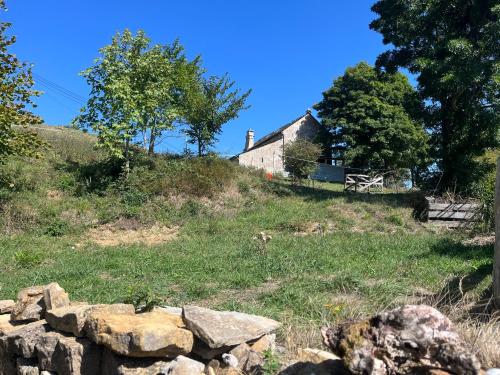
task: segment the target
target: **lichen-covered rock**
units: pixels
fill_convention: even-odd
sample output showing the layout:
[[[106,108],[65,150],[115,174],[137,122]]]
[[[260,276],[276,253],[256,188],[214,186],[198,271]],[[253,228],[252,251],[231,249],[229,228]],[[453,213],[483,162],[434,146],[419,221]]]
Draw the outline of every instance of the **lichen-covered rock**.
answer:
[[[84,327],[87,317],[90,313],[99,311],[117,314],[122,314],[135,315],[135,309],[133,305],[129,304],[96,305],[79,304],[53,309],[46,312],[45,316],[46,320],[53,328],[63,332],[71,333],[75,336],[80,337],[84,336]]]
[[[90,313],[85,324],[85,332],[95,343],[103,345],[118,354],[134,357],[174,357],[178,355],[190,353],[192,349],[194,340],[193,335],[189,330],[185,329],[182,320],[179,316],[160,312],[154,312],[134,315],[114,314],[104,311],[99,311]]]
[[[192,306],[185,306],[183,309],[183,318],[187,328],[193,332],[196,336],[207,344],[211,348],[219,348],[225,346],[233,346],[250,341],[255,340],[264,335],[273,332],[279,327],[279,323],[274,320],[263,317],[236,312],[220,311],[216,311],[200,307]]]
[[[90,375],[99,374],[100,370],[101,360],[102,348],[95,344],[89,340],[83,338],[67,337],[60,337],[54,351],[52,363],[55,372],[59,375],[71,375],[75,374],[84,375]]]
[[[43,320],[34,322],[16,327],[0,338],[0,346],[3,352],[11,357],[20,356],[26,358],[32,358],[36,356],[35,348],[44,334],[51,331],[51,327]]]
[[[12,311],[15,305],[15,301],[11,300],[0,300],[0,314],[10,314]]]
[[[371,374],[375,375],[398,374],[411,374],[428,371],[431,369],[447,371],[459,375],[475,375],[480,373],[480,364],[475,356],[467,351],[464,344],[452,326],[450,320],[434,308],[424,305],[409,305],[379,314],[368,320],[353,322],[348,322],[333,328],[324,328],[322,332],[325,344],[342,357],[345,364],[353,374]]]

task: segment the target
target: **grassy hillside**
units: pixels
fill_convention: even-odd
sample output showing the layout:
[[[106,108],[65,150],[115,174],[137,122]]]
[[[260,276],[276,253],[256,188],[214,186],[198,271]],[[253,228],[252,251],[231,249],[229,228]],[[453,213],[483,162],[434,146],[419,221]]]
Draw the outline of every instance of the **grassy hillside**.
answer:
[[[464,307],[453,315],[460,321],[479,322],[480,300],[488,295],[494,245],[464,240],[463,234],[439,231],[424,226],[412,217],[420,198],[417,193],[345,194],[340,186],[329,184],[295,187],[284,181],[267,181],[261,173],[244,169],[220,159],[180,159],[166,156],[134,158],[131,179],[125,184],[120,178],[120,165],[94,148],[94,137],[73,130],[41,128],[40,133],[52,146],[43,160],[10,160],[2,169],[0,237],[0,298],[14,298],[16,291],[29,285],[58,281],[77,300],[96,302],[134,301],[179,305],[191,303],[224,309],[235,309],[274,317],[284,322],[283,339],[291,347],[320,342],[315,335],[320,324],[372,313],[381,309],[407,302],[434,303],[450,313],[459,301]],[[489,362],[500,361],[497,353]]]

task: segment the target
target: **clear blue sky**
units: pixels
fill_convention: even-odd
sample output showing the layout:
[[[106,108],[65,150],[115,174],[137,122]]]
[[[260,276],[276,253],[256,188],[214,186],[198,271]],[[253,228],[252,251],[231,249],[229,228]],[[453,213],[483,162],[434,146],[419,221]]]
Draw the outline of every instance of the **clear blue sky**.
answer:
[[[249,102],[252,107],[235,120],[226,125],[215,150],[223,154],[236,154],[243,148],[245,132],[250,127],[254,129],[258,138],[304,113],[306,109],[321,99],[321,94],[345,68],[363,60],[373,64],[378,54],[385,49],[380,35],[370,30],[368,25],[374,16],[369,9],[374,0],[281,0],[227,1],[219,0],[173,1],[151,0],[147,1],[117,0],[7,0],[8,12],[1,16],[14,24],[10,32],[18,37],[13,49],[20,59],[34,63],[34,73],[86,98],[89,89],[78,73],[89,66],[98,55],[98,49],[109,43],[113,34],[126,28],[133,30],[144,29],[155,43],[168,43],[178,37],[191,57],[201,54],[209,74],[219,75],[227,72],[241,89],[253,89]],[[38,107],[35,111],[43,117],[46,123],[54,125],[67,124],[79,111],[79,105],[37,84],[37,88],[47,92],[36,100]],[[183,139],[170,138],[162,148],[178,152],[183,146]]]

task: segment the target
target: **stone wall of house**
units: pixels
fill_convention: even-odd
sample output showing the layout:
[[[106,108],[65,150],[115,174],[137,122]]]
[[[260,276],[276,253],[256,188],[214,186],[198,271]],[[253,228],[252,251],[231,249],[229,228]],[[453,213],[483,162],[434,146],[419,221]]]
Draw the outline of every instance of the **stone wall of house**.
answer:
[[[292,142],[298,138],[304,139],[313,140],[319,130],[319,125],[312,115],[307,114],[283,131],[283,136],[278,135],[274,140],[264,145],[243,153],[239,154],[239,164],[245,166],[259,168],[271,173],[284,173],[283,156],[283,145]]]

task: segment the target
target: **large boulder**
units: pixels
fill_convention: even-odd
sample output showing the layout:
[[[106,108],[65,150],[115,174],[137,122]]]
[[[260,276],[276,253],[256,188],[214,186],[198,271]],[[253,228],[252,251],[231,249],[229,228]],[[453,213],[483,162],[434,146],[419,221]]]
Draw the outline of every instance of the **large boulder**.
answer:
[[[118,354],[133,357],[174,357],[178,355],[190,353],[192,349],[194,340],[193,335],[189,330],[185,329],[182,320],[179,316],[161,312],[153,312],[135,315],[115,314],[104,311],[97,311],[89,314],[84,327],[86,333],[95,343],[103,345]]]
[[[454,329],[450,320],[434,308],[424,305],[409,305],[379,314],[368,320],[362,321],[351,321],[332,328],[324,328],[322,332],[325,344],[342,357],[347,368],[354,374],[371,374],[375,375],[428,373],[432,370],[440,370],[459,375],[475,375],[480,373],[480,364],[477,358],[466,350],[464,343]]]
[[[46,320],[53,328],[63,332],[70,333],[78,337],[84,336],[84,327],[87,317],[93,312],[104,312],[116,314],[122,314],[135,315],[135,309],[133,305],[129,304],[113,304],[111,305],[83,305],[67,306],[47,311],[45,315]]]
[[[187,328],[193,332],[197,337],[208,345],[212,349],[228,346],[234,346],[239,344],[257,339],[266,334],[273,332],[279,327],[279,323],[271,319],[267,318],[238,312],[216,311],[200,307],[192,306],[185,306],[183,309],[183,318]]]
[[[56,283],[51,283],[44,286],[38,286],[22,289],[18,294],[17,301],[11,312],[11,320],[15,322],[25,321],[34,321],[44,319],[46,311],[55,308],[57,308],[70,305],[68,294]]]
[[[180,355],[173,360],[169,362],[161,367],[161,373],[171,375],[204,375],[205,365],[195,360],[188,358],[184,356]]]

